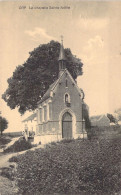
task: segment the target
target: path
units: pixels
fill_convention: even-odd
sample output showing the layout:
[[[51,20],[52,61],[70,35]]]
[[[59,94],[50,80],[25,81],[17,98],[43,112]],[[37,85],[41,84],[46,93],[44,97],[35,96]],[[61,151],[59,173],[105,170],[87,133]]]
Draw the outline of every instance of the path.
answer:
[[[5,177],[0,176],[0,195],[15,195],[17,192],[17,188],[14,186],[13,181],[12,181]]]
[[[19,152],[7,154],[0,153],[0,168],[4,167],[8,167],[10,164],[10,162],[8,161],[11,157],[16,156],[22,154],[23,154],[28,151],[30,150],[33,151],[38,148],[44,148],[44,145],[39,145],[37,146],[32,148],[28,150],[26,150]]]

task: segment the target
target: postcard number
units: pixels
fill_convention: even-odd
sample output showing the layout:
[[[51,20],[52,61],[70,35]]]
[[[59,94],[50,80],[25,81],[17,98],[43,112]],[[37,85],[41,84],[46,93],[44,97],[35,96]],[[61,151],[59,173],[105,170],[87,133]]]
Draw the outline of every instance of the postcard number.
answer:
[[[26,9],[26,6],[19,6],[19,9]]]

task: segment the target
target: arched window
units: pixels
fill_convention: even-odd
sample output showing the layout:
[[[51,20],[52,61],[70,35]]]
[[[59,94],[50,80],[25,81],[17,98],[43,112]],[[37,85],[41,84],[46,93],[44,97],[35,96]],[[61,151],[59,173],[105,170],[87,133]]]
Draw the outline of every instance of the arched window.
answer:
[[[64,97],[65,104],[66,103],[70,103],[70,96],[67,92]]]
[[[66,94],[65,97],[65,101],[67,104],[69,100],[68,99],[68,94]]]

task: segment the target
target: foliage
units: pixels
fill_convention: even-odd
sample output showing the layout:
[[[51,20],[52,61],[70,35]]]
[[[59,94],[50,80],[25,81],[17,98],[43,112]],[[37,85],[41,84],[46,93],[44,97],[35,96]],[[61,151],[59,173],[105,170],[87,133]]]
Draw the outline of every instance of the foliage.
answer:
[[[120,170],[121,156],[121,144],[120,140],[121,138],[121,134],[120,137],[110,139],[112,140],[104,139],[98,140],[98,142],[94,140],[91,141],[87,140],[80,140],[72,141],[69,143],[62,143],[48,147],[44,149],[37,149],[34,151],[29,151],[22,155],[18,156],[18,166],[16,176],[18,179],[19,193],[22,194],[56,194],[84,194],[114,194],[121,190],[120,182],[121,168]]]
[[[11,140],[11,138],[6,136],[1,136],[0,139],[0,148],[4,146],[10,142]]]
[[[6,120],[7,119],[1,116],[0,117],[0,131],[2,136],[2,132],[6,129],[7,129],[8,125],[8,121]]]
[[[18,158],[15,156],[14,156],[10,158],[9,161],[10,162],[18,162]]]
[[[16,152],[23,151],[29,149],[33,147],[30,142],[27,141],[23,138],[21,138],[18,140],[12,145],[4,150],[4,153]]]
[[[63,143],[66,144],[67,142],[67,144],[75,141],[75,139],[63,139],[59,141],[59,143]]]
[[[37,105],[37,103],[48,89],[50,84],[51,84],[57,79],[59,70],[58,61],[60,46],[59,42],[51,41],[50,43],[41,45],[35,49],[31,52],[29,57],[26,62],[22,65],[19,65],[13,73],[12,77],[8,79],[8,88],[2,96],[2,98],[6,101],[8,106],[12,109],[15,109],[17,106],[19,111],[22,115],[27,110],[32,110],[36,109]],[[74,79],[76,79],[78,75],[82,75],[82,67],[83,65],[80,59],[77,58],[72,54],[70,49],[65,49],[66,58],[67,58],[66,66],[69,71]]]
[[[93,133],[92,139],[109,139],[107,140],[112,139],[112,137],[116,137],[115,138],[119,136],[120,133],[121,135],[121,127],[119,126],[109,126],[105,127],[95,127],[91,128],[91,129]]]
[[[93,132],[91,128],[91,124],[89,116],[89,111],[87,106],[86,103],[83,102],[83,117],[85,121],[85,126],[87,133],[88,140],[89,138],[90,140],[93,135]]]
[[[90,129],[91,127],[91,123],[89,117],[89,112],[86,104],[84,102],[83,104],[83,116],[85,121],[85,125],[86,129]]]
[[[14,166],[11,166],[7,167],[3,167],[1,170],[1,176],[7,177],[8,179],[13,180],[14,180],[14,174],[13,169],[14,171]]]
[[[116,112],[113,112],[117,115],[116,116],[117,121],[121,121],[121,108],[118,109],[114,111]]]
[[[121,112],[118,116],[118,120],[121,121]]]
[[[115,123],[116,125],[117,121],[116,118],[111,114],[107,113],[107,117],[109,118],[110,122],[111,123]]]
[[[0,136],[0,148],[6,147],[4,146],[9,143],[11,140],[11,138],[9,137],[4,136]]]

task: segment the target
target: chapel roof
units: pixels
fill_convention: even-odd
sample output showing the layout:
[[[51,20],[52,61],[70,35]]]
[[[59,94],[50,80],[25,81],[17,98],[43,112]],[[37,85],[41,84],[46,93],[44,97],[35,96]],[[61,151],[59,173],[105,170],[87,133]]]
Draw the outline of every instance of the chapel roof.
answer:
[[[57,81],[58,79],[55,81],[53,81],[55,82],[51,84],[49,88],[43,96],[42,99],[37,103],[41,103],[50,97],[50,92],[51,92],[53,87]]]
[[[21,122],[24,122],[32,120],[36,117],[36,113],[34,113],[28,117],[24,120]]]
[[[54,90],[59,83],[63,75],[63,74],[67,73],[72,81],[75,85],[80,95],[81,95],[81,91],[74,80],[71,75],[67,69],[65,69],[57,80],[52,84],[51,84],[49,88],[42,98],[38,103],[38,104],[43,102],[49,98],[50,96],[50,92],[53,91],[54,91]]]

